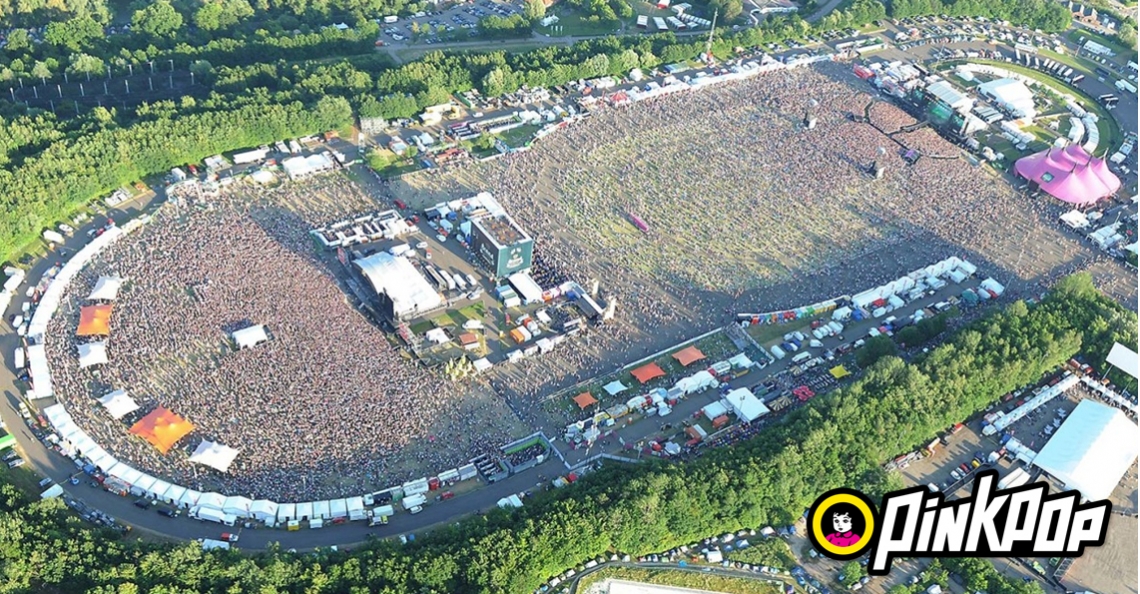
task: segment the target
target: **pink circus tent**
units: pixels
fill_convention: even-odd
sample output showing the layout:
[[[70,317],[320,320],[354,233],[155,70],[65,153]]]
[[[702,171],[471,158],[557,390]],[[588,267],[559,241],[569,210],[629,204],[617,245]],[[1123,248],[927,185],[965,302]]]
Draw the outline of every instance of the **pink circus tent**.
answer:
[[[1015,164],[1015,170],[1018,175],[1037,184],[1045,192],[1067,203],[1079,205],[1091,204],[1118,191],[1121,186],[1119,178],[1109,170],[1103,159],[1090,156],[1080,145],[1072,144],[1064,148],[1053,148],[1019,159]]]

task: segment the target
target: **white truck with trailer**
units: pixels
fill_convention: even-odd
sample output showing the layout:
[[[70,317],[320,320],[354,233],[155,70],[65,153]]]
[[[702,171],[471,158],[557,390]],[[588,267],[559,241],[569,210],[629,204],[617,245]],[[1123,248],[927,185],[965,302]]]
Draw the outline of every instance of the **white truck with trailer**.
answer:
[[[202,521],[209,521],[219,523],[228,526],[234,526],[237,520],[236,516],[232,514],[228,514],[216,509],[198,506],[189,509],[189,516]]]

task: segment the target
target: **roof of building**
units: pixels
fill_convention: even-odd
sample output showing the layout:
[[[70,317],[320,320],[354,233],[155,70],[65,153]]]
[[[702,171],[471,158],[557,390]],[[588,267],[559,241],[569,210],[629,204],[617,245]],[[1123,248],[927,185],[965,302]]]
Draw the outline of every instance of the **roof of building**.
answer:
[[[397,257],[385,252],[379,252],[366,258],[355,260],[356,264],[378,294],[383,294],[392,300],[395,313],[400,317],[433,310],[443,303],[439,295],[412,263],[404,257]]]
[[[1047,193],[1065,202],[1072,204],[1088,204],[1116,193],[1122,187],[1119,178],[1109,170],[1103,159],[1091,157],[1080,145],[1072,144],[1063,148],[1050,148],[1038,153],[1024,157],[1015,163],[1015,170],[1018,175],[1035,182]]]
[[[944,80],[932,84],[927,87],[927,91],[943,102],[955,109],[965,105],[972,105],[972,100],[968,97],[956,89],[948,82]]]
[[[1035,458],[1033,464],[1062,481],[1067,489],[1078,490],[1089,501],[1107,499],[1137,457],[1136,445],[1138,437],[1137,426],[1121,410],[1090,400],[1082,400]]]
[[[993,98],[1001,105],[1017,116],[1032,118],[1037,114],[1033,98],[1033,93],[1022,81],[1010,78],[1001,78],[984,83],[978,86],[978,92]]]
[[[501,213],[480,217],[474,221],[475,226],[479,227],[491,240],[501,247],[508,246],[531,239],[529,235],[506,213]]]

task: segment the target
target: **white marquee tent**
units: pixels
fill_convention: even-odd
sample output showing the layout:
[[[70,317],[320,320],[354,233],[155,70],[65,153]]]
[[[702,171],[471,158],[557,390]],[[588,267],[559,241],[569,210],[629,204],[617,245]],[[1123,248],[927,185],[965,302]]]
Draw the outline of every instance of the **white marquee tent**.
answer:
[[[96,365],[106,364],[108,361],[106,346],[106,342],[101,341],[90,343],[82,344],[78,346],[79,362],[79,367],[84,368]]]
[[[1063,483],[1067,489],[1080,491],[1087,500],[1094,501],[1108,498],[1138,456],[1136,446],[1139,436],[1136,425],[1122,411],[1091,400],[1082,400],[1034,459],[1034,464]]]
[[[240,517],[251,517],[251,512],[252,500],[246,497],[240,496],[231,496],[225,498],[221,508],[222,513],[231,514]]]
[[[255,325],[250,327],[237,330],[232,333],[232,337],[240,349],[252,348],[258,344],[268,341],[268,336],[264,325]]]
[[[271,521],[278,517],[280,506],[275,502],[267,500],[255,500],[250,505],[249,511],[255,519],[265,522]]]
[[[99,278],[94,288],[87,298],[89,300],[96,300],[113,301],[117,299],[117,295],[122,285],[122,279],[116,277],[104,276]]]
[[[1114,366],[1128,374],[1134,378],[1138,378],[1138,361],[1140,361],[1136,352],[1125,346],[1115,342],[1107,358],[1108,363]]]
[[[216,492],[209,492],[207,493],[201,493],[198,498],[196,505],[200,507],[204,507],[214,509],[218,511],[223,511],[223,507],[226,501],[226,497]]]
[[[139,409],[139,405],[131,398],[130,398],[125,390],[120,389],[109,393],[98,400],[106,409],[113,418],[118,419]]]
[[[768,408],[749,390],[745,388],[738,388],[728,393],[725,397],[735,414],[744,422],[750,422],[770,412]]]
[[[32,399],[48,398],[54,396],[54,392],[46,352],[45,344],[34,344],[27,347],[27,360],[32,382],[32,389],[29,395]]]
[[[622,382],[616,380],[609,383],[603,388],[608,394],[612,396],[617,394],[628,389]]]
[[[298,518],[297,513],[297,506],[293,503],[280,503],[277,508],[277,518],[278,522],[287,522]]]
[[[233,448],[214,442],[207,440],[203,440],[197,447],[195,451],[190,457],[190,461],[196,463],[212,467],[222,472],[227,472],[229,467],[240,452]]]

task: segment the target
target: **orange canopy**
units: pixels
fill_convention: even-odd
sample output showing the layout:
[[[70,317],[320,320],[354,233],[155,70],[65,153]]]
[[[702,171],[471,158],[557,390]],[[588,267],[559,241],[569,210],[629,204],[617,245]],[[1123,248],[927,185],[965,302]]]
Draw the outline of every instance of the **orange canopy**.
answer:
[[[590,393],[586,392],[578,395],[573,398],[574,402],[579,406],[582,411],[592,405],[597,404],[597,399],[593,397]]]
[[[699,349],[694,346],[690,346],[672,355],[682,366],[687,366],[694,362],[702,360],[706,358],[704,354]]]
[[[656,378],[665,376],[667,374],[655,363],[651,363],[631,371],[633,376],[641,383],[644,384]]]
[[[194,430],[195,426],[187,420],[163,407],[158,407],[134,424],[130,429],[130,433],[144,438],[163,454],[167,453],[179,440]]]
[[[108,304],[103,305],[83,306],[80,313],[80,320],[77,332],[77,336],[106,336],[110,334],[109,327],[112,309],[112,305]]]

